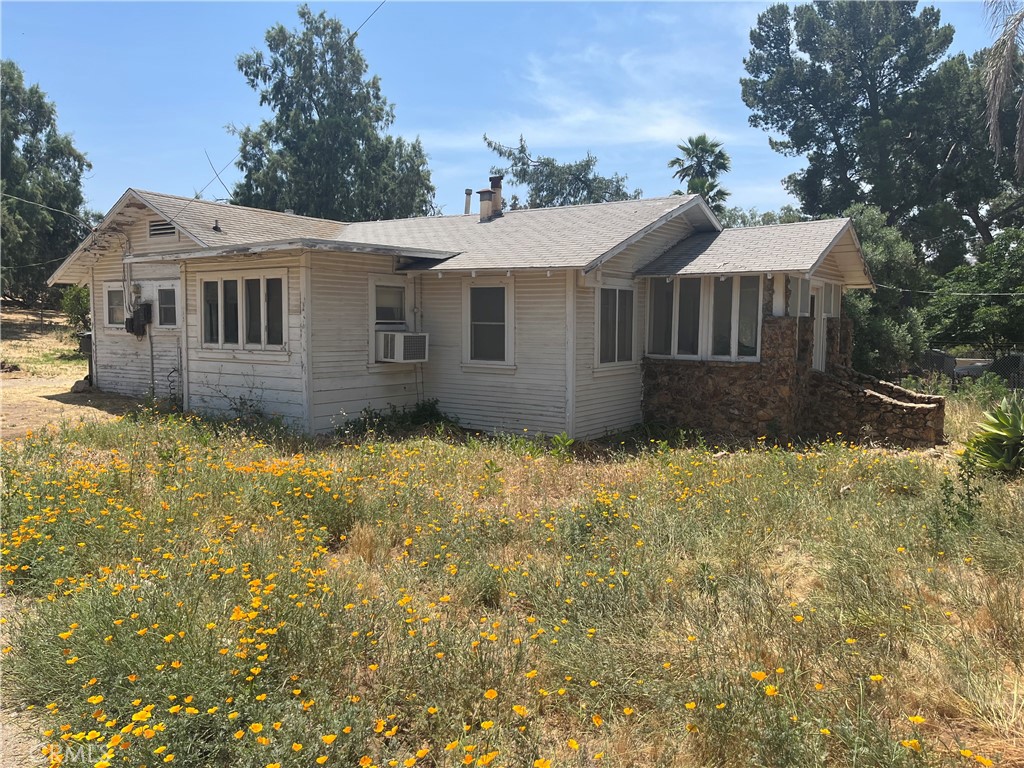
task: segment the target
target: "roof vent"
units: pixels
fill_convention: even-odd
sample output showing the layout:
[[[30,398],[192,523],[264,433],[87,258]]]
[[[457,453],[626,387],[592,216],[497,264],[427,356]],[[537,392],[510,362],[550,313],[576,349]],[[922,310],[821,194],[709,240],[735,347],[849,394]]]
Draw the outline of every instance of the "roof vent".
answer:
[[[149,221],[149,238],[174,236],[176,233],[175,225],[169,221]]]

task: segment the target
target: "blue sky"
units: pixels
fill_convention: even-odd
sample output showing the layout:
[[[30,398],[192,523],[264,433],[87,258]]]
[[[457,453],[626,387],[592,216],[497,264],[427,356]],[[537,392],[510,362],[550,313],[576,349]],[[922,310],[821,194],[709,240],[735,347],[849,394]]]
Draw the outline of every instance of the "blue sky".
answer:
[[[444,213],[462,213],[465,188],[481,189],[496,158],[483,144],[482,134],[508,144],[524,135],[532,152],[571,162],[593,151],[603,174],[622,173],[648,197],[670,194],[677,187],[666,164],[685,138],[705,131],[724,142],[734,167],[721,181],[733,194],[730,204],[769,210],[790,202],[779,179],[804,165],[799,158],[785,158],[770,150],[765,132],[749,127],[738,83],[749,46],[749,31],[767,3],[638,3],[388,2],[365,25],[356,40],[398,116],[392,132],[423,141]],[[38,83],[57,106],[60,130],[70,133],[94,165],[83,185],[89,207],[106,212],[128,186],[190,196],[205,187],[204,198],[226,198],[206,156],[219,171],[235,156],[239,144],[224,126],[254,124],[266,115],[234,64],[237,54],[262,46],[266,29],[279,21],[291,29],[298,24],[295,3],[85,3],[3,2],[0,6],[0,53],[20,65],[28,83]],[[981,2],[939,2],[943,20],[957,28],[951,53],[981,49],[992,39]],[[378,2],[311,3],[354,29],[372,13]],[[240,175],[232,163],[221,175],[229,188]]]

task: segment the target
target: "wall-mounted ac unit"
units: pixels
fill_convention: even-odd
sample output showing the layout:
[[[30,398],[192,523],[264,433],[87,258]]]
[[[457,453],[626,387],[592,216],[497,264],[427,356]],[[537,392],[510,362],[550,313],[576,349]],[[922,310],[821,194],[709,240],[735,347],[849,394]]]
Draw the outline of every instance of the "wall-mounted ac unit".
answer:
[[[379,331],[376,334],[376,360],[380,362],[426,362],[428,358],[428,334],[422,333]]]

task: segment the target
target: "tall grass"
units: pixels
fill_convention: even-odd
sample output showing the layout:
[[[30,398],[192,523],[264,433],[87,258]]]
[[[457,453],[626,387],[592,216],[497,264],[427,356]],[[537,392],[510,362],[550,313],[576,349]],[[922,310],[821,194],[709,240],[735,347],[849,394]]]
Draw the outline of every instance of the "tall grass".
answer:
[[[1005,764],[1024,758],[1024,604],[1024,487],[985,477],[966,477],[945,459],[826,443],[801,450],[761,447],[725,454],[653,443],[643,452],[579,461],[527,438],[374,440],[334,448],[265,438],[195,418],[143,416],[138,419],[50,432],[3,446],[6,591],[30,600],[4,653],[6,695],[35,709],[54,756],[94,746],[96,765],[434,765],[893,766]]]

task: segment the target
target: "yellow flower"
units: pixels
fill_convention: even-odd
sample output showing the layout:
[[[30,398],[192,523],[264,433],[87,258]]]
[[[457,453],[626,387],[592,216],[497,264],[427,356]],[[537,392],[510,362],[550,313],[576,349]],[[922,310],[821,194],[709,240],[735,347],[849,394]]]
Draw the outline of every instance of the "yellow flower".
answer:
[[[294,741],[291,747],[294,752],[298,752],[302,750],[303,749],[303,745],[302,744]]]
[[[105,698],[101,695],[90,696],[87,700],[89,704],[97,704],[101,703]]]
[[[821,728],[820,730],[819,728],[819,733],[823,735],[831,735],[831,733],[830,729],[826,728]]]
[[[330,745],[336,740],[337,736],[336,734],[328,734],[321,737],[322,741],[326,744]]]
[[[685,708],[689,710],[692,710],[696,708],[696,702],[690,701],[685,704]]]
[[[245,734],[244,730],[239,730],[234,733],[234,737],[236,740],[241,739],[243,738]]]
[[[551,762],[549,759],[539,758],[533,762],[533,768],[551,768]]]
[[[907,716],[909,721],[915,724],[921,724],[925,722],[927,718],[917,715]]]
[[[567,742],[568,747],[574,751],[579,751],[579,746],[578,742],[574,739],[570,738]]]
[[[901,740],[901,745],[909,749],[919,752],[921,751],[921,745],[917,739],[911,739],[907,740]]]
[[[499,754],[499,750],[494,750],[481,756],[477,761],[477,765],[486,766],[490,764]]]
[[[483,695],[485,699],[492,700],[498,697],[498,693],[494,688],[486,690]]]
[[[480,726],[482,730],[490,730],[494,725],[493,721],[488,720],[481,722]]]
[[[372,758],[368,755],[363,755],[359,761],[359,765],[363,768],[367,768],[373,763]]]
[[[779,691],[777,687],[773,685],[767,685],[764,690],[766,695],[770,697],[777,695]]]
[[[767,677],[767,673],[763,671],[758,670],[750,673],[750,676],[755,680],[759,682],[763,681]]]
[[[320,755],[322,756],[317,757],[315,761],[318,765],[323,765],[328,759],[329,758],[325,755]]]
[[[601,727],[603,723],[603,718],[599,714],[595,714],[591,717],[593,724],[597,727]]]
[[[260,733],[264,727],[261,723],[257,722],[256,723],[252,723],[249,727],[253,733]]]
[[[521,717],[527,717],[528,711],[525,706],[519,705],[514,705],[512,708],[513,712],[514,712]]]

